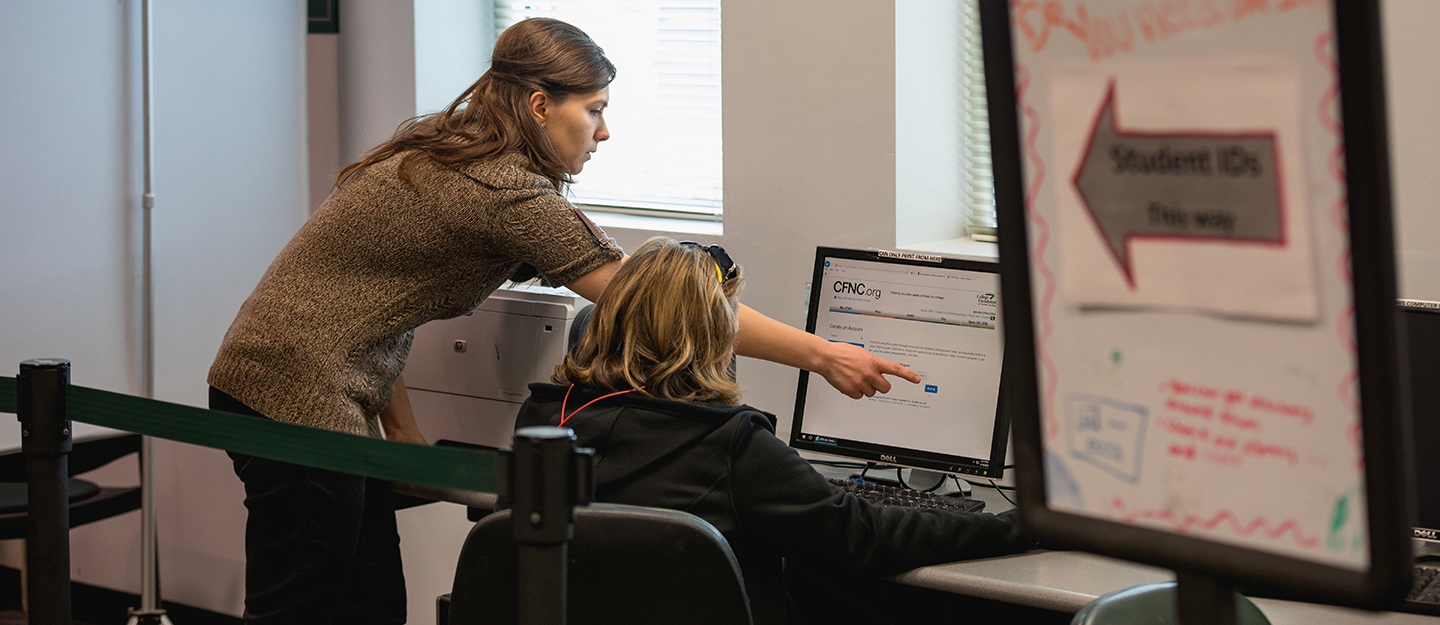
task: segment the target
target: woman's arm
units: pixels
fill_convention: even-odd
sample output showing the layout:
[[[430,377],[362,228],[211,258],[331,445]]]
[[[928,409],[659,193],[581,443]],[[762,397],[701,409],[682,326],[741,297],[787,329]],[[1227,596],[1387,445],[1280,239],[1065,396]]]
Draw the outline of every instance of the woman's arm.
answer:
[[[610,261],[574,280],[565,287],[591,302],[596,302],[610,281],[623,263],[624,259]]]
[[[904,366],[877,357],[860,347],[845,343],[834,343],[772,319],[742,304],[740,308],[740,330],[735,351],[740,355],[762,359],[814,372],[821,375],[839,391],[855,399],[889,391],[892,385],[883,375],[895,375],[913,383],[920,383],[919,375]],[[622,263],[624,259],[607,263],[567,285],[573,291],[591,302],[596,301]]]
[[[379,417],[384,433],[385,438],[389,440],[422,444],[428,444],[416,425],[412,408],[408,398],[408,394],[401,374],[396,380],[391,404],[380,413]]]
[[[883,375],[896,375],[912,383],[920,383],[920,377],[914,372],[899,364],[876,357],[863,348],[852,344],[832,342],[772,319],[742,304],[740,308],[740,331],[736,347],[738,354],[792,366],[820,374],[836,389],[854,399],[888,392],[892,385]]]

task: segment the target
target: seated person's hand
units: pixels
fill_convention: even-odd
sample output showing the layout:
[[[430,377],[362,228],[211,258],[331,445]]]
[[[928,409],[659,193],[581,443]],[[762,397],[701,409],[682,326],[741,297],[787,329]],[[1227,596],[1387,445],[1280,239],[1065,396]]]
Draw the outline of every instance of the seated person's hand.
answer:
[[[1041,548],[1038,540],[1026,529],[1022,523],[1020,512],[1018,508],[997,512],[996,517],[1004,520],[1012,525],[1012,531],[1018,536],[1024,537],[1022,541],[1029,546],[1024,550],[1030,550]]]
[[[823,376],[830,384],[842,393],[853,399],[872,396],[876,393],[888,393],[892,384],[884,375],[894,375],[915,384],[921,381],[919,375],[904,366],[875,356],[863,348],[852,344],[831,342],[822,365],[816,372]]]

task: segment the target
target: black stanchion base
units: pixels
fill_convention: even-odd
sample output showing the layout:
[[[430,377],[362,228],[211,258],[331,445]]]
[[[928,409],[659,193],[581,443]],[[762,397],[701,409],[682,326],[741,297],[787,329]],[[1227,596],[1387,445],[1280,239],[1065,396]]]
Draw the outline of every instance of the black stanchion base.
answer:
[[[129,611],[130,617],[127,625],[173,625],[167,615],[165,610],[142,611],[137,609],[132,609]]]

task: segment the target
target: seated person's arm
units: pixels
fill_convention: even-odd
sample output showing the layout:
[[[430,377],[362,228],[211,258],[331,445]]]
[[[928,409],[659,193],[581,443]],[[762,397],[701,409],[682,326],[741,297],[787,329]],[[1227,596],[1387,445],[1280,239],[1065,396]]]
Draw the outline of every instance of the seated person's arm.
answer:
[[[1017,517],[1009,512],[996,515],[981,513],[971,514],[891,506],[877,507],[835,488],[792,449],[757,424],[732,463],[732,494],[741,532],[773,543],[769,546],[784,555],[814,566],[873,575],[894,574],[924,565],[1024,552],[1036,543],[1021,533]]]

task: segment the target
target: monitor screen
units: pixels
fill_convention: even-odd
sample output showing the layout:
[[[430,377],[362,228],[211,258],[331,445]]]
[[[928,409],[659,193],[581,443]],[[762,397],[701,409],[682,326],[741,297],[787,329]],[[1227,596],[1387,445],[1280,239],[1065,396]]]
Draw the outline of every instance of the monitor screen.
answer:
[[[1000,325],[998,264],[897,252],[850,250],[822,247],[817,250],[807,318],[807,330],[827,340],[857,344],[877,356],[903,364],[922,376],[920,385],[892,377],[892,391],[859,400],[847,398],[818,375],[800,374],[790,442],[791,447],[890,465],[988,477],[1002,476],[1009,423],[1001,409],[1000,394],[1003,343]]]
[[[1400,353],[1407,353],[1409,374],[1412,422],[1412,435],[1408,438],[1412,446],[1413,472],[1411,483],[1416,490],[1415,507],[1415,519],[1416,537],[1440,541],[1440,456],[1434,452],[1440,444],[1440,303],[1415,300],[1400,300],[1399,305],[1406,333],[1406,349]]]

